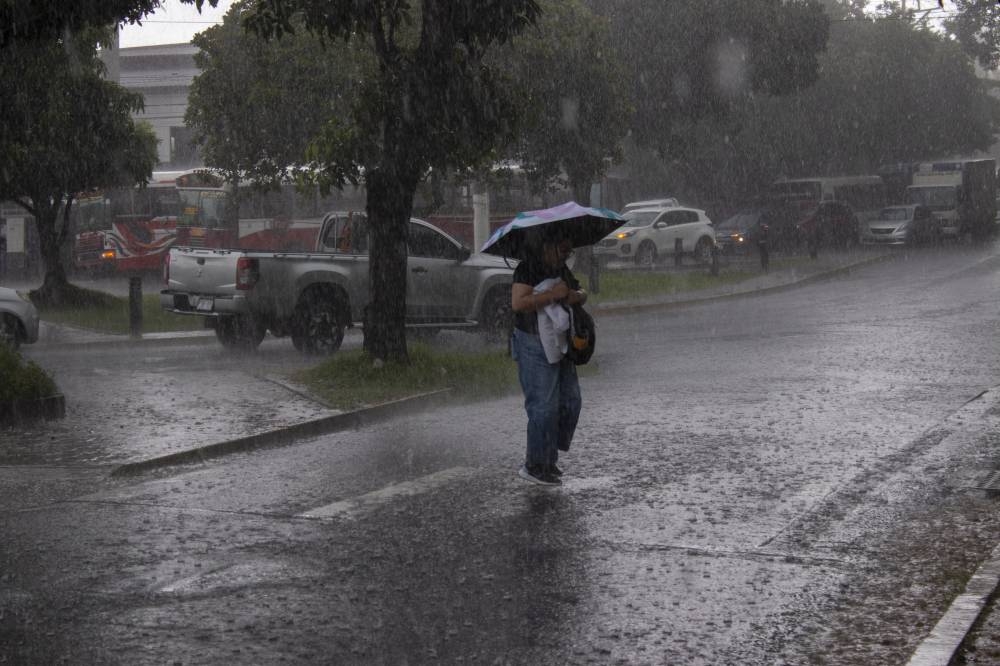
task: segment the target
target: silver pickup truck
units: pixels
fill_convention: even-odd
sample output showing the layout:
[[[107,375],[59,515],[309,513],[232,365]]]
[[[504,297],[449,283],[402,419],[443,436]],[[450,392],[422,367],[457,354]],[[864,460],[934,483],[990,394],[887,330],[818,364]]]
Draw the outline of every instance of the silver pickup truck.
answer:
[[[290,335],[297,350],[327,355],[339,349],[346,328],[360,323],[369,298],[368,226],[363,213],[330,213],[322,220],[313,252],[248,251],[177,247],[171,249],[163,270],[167,288],[160,292],[161,307],[175,313],[205,317],[224,346],[244,349],[256,349],[267,331],[277,336]],[[499,258],[473,253],[452,237],[422,220],[410,219],[407,266],[406,325],[426,332],[449,328],[479,328],[495,339],[504,335],[511,323],[510,300],[513,266]]]

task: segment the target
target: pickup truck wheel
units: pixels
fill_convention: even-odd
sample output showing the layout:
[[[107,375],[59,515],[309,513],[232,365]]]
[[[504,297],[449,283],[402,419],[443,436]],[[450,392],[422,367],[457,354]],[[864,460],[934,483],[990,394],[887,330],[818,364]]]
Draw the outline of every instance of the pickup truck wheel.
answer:
[[[509,287],[495,288],[486,295],[481,313],[480,322],[489,342],[499,342],[509,338],[513,325],[513,314],[510,301],[511,296]]]
[[[264,327],[249,317],[239,316],[220,317],[215,323],[215,329],[216,337],[224,347],[235,350],[246,351],[251,351],[257,348],[263,339],[266,331]]]
[[[293,344],[297,350],[310,354],[327,355],[334,353],[340,348],[344,337],[345,327],[340,318],[340,303],[332,293],[317,291],[307,291],[302,297],[296,307],[291,334]]]

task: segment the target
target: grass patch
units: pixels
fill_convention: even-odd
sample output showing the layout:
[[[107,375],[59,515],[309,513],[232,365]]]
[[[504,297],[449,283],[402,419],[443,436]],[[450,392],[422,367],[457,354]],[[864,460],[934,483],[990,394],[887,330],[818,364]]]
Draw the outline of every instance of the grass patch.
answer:
[[[720,271],[718,276],[712,276],[707,268],[703,271],[694,271],[679,273],[673,273],[649,271],[607,271],[600,275],[600,292],[589,297],[589,302],[594,303],[635,300],[650,296],[703,289],[721,285],[736,283],[758,276],[761,271],[744,270]]]
[[[516,363],[502,350],[471,354],[446,353],[433,350],[426,344],[409,344],[410,365],[388,363],[379,368],[374,367],[370,359],[360,351],[339,352],[334,356],[315,367],[295,373],[292,378],[336,408],[347,410],[450,387],[454,390],[456,396],[474,399],[508,394],[518,388]]]
[[[16,400],[37,399],[52,396],[57,393],[56,386],[51,377],[39,366],[30,360],[26,360],[19,354],[5,344],[0,344],[0,376],[3,380],[0,384],[0,402],[11,402]]]
[[[85,306],[39,304],[38,308],[41,319],[49,323],[69,325],[105,333],[118,334],[126,334],[130,333],[129,322],[129,305],[128,298],[102,294],[102,298],[97,298]],[[160,306],[158,294],[147,294],[143,296],[142,311],[142,329],[143,333],[197,330],[205,328],[201,317],[179,315],[165,311]]]
[[[634,270],[611,270],[602,272],[600,278],[600,293],[591,295],[587,301],[595,303],[636,300],[651,296],[692,291],[740,282],[760,276],[762,272],[758,263],[742,263],[731,267],[721,266],[718,276],[712,276],[707,267],[679,272],[646,271]],[[792,267],[812,260],[806,258],[771,259],[771,271]]]

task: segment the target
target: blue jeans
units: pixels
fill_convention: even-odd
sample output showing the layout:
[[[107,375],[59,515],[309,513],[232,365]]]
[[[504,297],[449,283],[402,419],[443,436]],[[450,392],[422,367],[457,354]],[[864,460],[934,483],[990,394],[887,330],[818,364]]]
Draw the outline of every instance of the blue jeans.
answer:
[[[574,434],[582,405],[576,367],[572,362],[564,358],[559,363],[551,364],[547,361],[539,336],[514,328],[512,344],[512,353],[518,365],[520,383],[525,397],[525,409],[528,416],[526,466],[544,466],[556,464],[559,452],[568,450]]]

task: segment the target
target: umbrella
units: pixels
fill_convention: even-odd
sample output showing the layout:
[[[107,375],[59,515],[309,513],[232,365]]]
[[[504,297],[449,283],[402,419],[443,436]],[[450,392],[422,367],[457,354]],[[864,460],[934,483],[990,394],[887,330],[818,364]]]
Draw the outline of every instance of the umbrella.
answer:
[[[572,201],[555,207],[541,210],[521,212],[514,219],[495,231],[483,246],[480,252],[524,260],[528,246],[540,243],[542,235],[569,240],[574,248],[595,244],[626,222],[625,218],[608,209],[593,207],[584,207]]]

